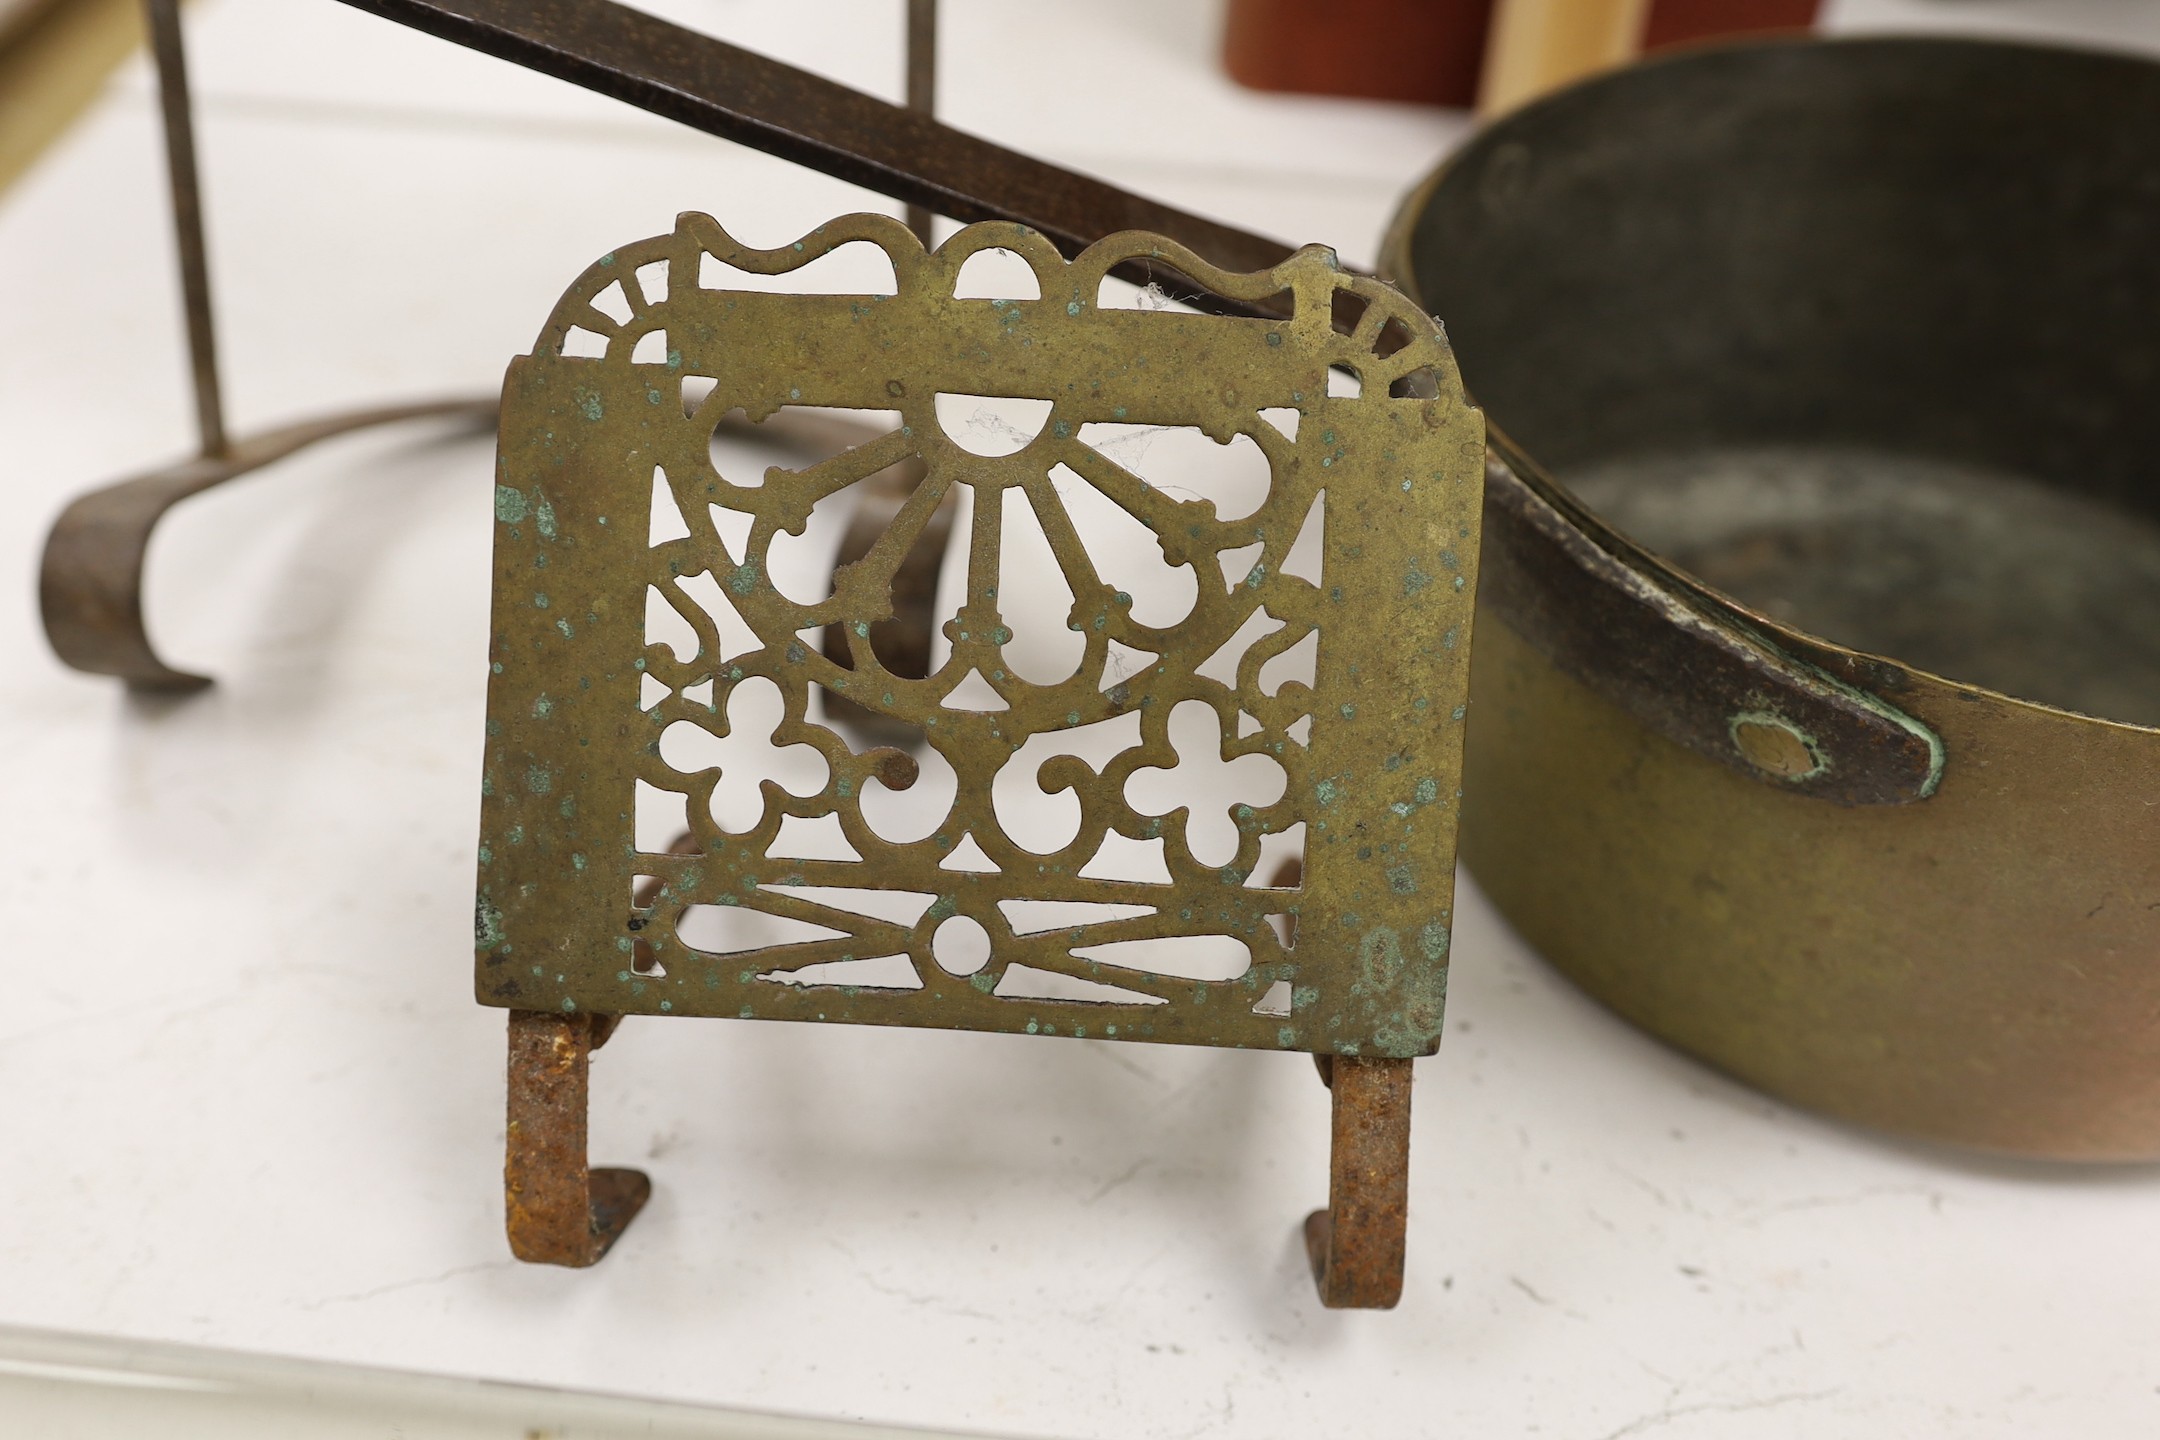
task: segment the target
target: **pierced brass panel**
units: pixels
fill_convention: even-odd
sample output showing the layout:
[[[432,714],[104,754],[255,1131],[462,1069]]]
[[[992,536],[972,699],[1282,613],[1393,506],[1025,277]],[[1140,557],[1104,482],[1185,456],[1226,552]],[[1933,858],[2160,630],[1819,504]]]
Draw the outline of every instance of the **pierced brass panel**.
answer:
[[[1436,1047],[1443,1011],[1484,438],[1441,332],[1414,304],[1311,247],[1264,274],[1221,273],[1159,236],[1115,234],[1068,262],[1035,232],[1005,223],[970,226],[928,255],[897,220],[851,215],[770,252],[741,246],[708,217],[685,214],[674,232],[609,254],[580,277],[505,382],[499,474],[486,764],[476,921],[478,998],[514,1010],[818,1019],[1410,1057]],[[943,501],[971,491],[963,587],[927,677],[888,670],[871,637],[894,613],[894,573]],[[1149,484],[1082,435],[1088,425],[1195,427],[1220,447],[1246,436],[1266,460],[1266,495],[1246,514]],[[1024,496],[1069,594],[1079,659],[1069,679],[1030,682],[998,595],[1008,491]],[[774,581],[773,546],[801,535],[818,503],[906,462],[924,477],[870,552],[833,575],[829,597],[793,599]],[[736,409],[753,422],[802,406],[897,412],[887,430],[816,464],[729,475],[712,459],[715,425]],[[758,276],[784,276],[853,241],[889,256],[895,294],[799,294],[701,285],[709,260]],[[1139,257],[1236,302],[1290,293],[1288,321],[1104,304],[1106,272]],[[939,395],[1049,401],[1039,429],[992,455],[940,422]],[[1165,805],[1163,785],[1182,765],[1173,727],[1208,732],[1196,761],[1265,773],[1236,805]],[[1197,582],[1181,619],[1143,623],[1111,577],[1134,546]],[[1078,805],[1072,838],[1041,854],[1012,838],[998,777]],[[893,838],[864,809],[917,784],[918,769],[950,786],[952,803],[925,836]],[[962,263],[995,248],[1024,259],[1040,298],[954,299]],[[822,717],[830,694],[921,731],[922,755],[856,744]],[[755,790],[671,734],[711,746],[759,739],[801,763]],[[639,785],[688,812],[690,854],[638,848]],[[1263,885],[1262,840],[1304,827],[1302,884]],[[773,853],[789,820],[837,829],[850,860]],[[1228,937],[1251,956],[1237,973],[1178,973],[1207,937]],[[1242,651],[1231,680],[1201,673],[1260,609],[1281,625]],[[693,656],[647,638],[649,591],[696,633]],[[723,953],[731,920],[743,935],[808,923],[828,935]],[[1312,681],[1263,682],[1263,670],[1316,634]],[[1120,906],[1047,930],[1016,920],[1019,906]],[[1146,527],[1121,540],[1073,519],[1077,502]],[[1080,731],[1124,744],[1041,758]],[[1159,851],[1153,877],[1105,861]],[[854,640],[830,659],[819,639],[834,624]],[[1291,554],[1317,524],[1316,566]],[[1363,301],[1353,333],[1332,328]]]

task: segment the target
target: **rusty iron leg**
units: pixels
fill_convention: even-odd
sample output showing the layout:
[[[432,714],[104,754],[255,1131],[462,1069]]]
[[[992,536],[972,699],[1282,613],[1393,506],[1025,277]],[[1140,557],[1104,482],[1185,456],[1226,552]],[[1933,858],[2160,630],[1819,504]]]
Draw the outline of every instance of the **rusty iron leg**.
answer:
[[[614,1018],[514,1010],[509,1013],[508,1126],[505,1174],[506,1227],[513,1254],[527,1262],[583,1267],[597,1263],[644,1205],[652,1190],[647,1175],[631,1169],[589,1169],[587,1155],[589,1055],[612,1031]]]
[[[1329,1207],[1309,1214],[1304,1229],[1307,1250],[1322,1303],[1331,1308],[1392,1308],[1400,1299],[1405,1261],[1412,1064],[1411,1060],[1315,1056],[1332,1093],[1331,1161]]]

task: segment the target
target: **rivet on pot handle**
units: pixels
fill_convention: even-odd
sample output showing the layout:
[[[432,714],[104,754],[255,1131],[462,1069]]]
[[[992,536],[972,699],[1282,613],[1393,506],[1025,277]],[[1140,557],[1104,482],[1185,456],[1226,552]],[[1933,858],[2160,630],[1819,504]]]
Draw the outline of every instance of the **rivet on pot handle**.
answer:
[[[1559,488],[1501,443],[1488,457],[1479,603],[1554,662],[1652,730],[1757,780],[1847,806],[1912,803],[1935,793],[1945,756],[1940,740],[1918,720],[1775,647],[1740,616],[1718,608],[1709,596],[1664,586],[1591,538],[1602,527],[1579,513]]]

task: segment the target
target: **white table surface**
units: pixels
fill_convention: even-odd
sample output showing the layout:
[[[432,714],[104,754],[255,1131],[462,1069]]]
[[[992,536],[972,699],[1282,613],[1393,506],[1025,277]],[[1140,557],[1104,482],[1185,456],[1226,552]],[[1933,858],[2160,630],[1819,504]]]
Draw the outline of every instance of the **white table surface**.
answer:
[[[7,941],[0,1025],[0,1321],[835,1416],[1055,1436],[1414,1434],[1583,1437],[2160,1435],[2160,1171],[2048,1169],[1939,1153],[1839,1128],[1743,1090],[1621,1025],[1532,956],[1464,880],[1446,1046],[1419,1069],[1408,1292],[1393,1314],[1326,1313],[1314,1301],[1296,1224],[1325,1194],[1325,1094],[1302,1058],[840,1027],[632,1021],[595,1065],[594,1159],[648,1168],[658,1193],[613,1256],[585,1273],[515,1264],[501,1237],[502,1015],[472,1005],[468,940],[486,637],[490,445],[422,425],[341,441],[179,511],[156,546],[150,606],[168,654],[222,677],[215,691],[180,701],[132,699],[49,658],[30,599],[43,529],[69,494],[183,452],[190,437],[163,182],[147,76],[138,65],[0,207],[7,294],[0,376],[9,501],[0,528],[0,920]],[[213,0],[191,9],[212,242],[234,427],[446,388],[487,393],[585,263],[695,207],[770,245],[870,197],[321,0]],[[1243,94],[1214,68],[1215,6],[1178,0],[947,1],[942,110],[952,122],[1194,208],[1366,261],[1395,198],[1464,127],[1442,111]],[[672,0],[666,12],[864,87],[896,93],[899,4]],[[2074,34],[2160,49],[2160,4],[1852,0],[1831,22]]]

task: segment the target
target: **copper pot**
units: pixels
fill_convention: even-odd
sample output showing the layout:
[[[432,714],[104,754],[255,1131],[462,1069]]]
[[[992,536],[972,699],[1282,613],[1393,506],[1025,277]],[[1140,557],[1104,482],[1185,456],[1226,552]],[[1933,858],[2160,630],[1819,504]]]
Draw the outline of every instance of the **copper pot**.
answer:
[[[1386,245],[1386,268],[1445,324],[1493,432],[1462,845],[1477,880],[1527,940],[1616,1012],[1744,1081],[1809,1107],[1898,1132],[2027,1155],[2116,1160],[2160,1158],[2160,560],[2160,65],[2123,56],[1966,41],[1900,39],[1786,43],[1698,51],[1594,79],[1512,114],[1475,138],[1407,199]]]

